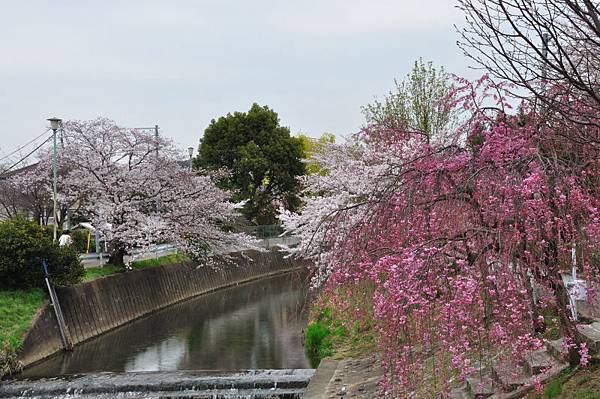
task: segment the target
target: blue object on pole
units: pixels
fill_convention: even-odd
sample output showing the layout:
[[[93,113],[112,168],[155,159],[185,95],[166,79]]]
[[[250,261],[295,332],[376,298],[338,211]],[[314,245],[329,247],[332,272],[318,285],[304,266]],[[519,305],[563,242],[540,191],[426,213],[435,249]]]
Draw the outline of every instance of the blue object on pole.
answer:
[[[43,260],[42,263],[43,268],[45,275],[45,277],[49,277],[48,268],[48,264],[46,260]]]

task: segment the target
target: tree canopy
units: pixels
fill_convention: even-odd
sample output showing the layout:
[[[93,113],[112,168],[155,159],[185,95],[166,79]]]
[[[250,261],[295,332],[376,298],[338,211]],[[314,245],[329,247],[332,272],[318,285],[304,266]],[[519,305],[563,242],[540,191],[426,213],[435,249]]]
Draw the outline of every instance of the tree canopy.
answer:
[[[99,118],[91,121],[68,121],[64,123],[63,139],[64,143],[58,156],[59,180],[59,200],[61,207],[71,205],[79,216],[91,221],[102,234],[111,252],[111,262],[117,264],[122,263],[124,254],[132,248],[139,248],[166,241],[173,243],[198,261],[207,261],[213,255],[248,246],[244,235],[224,233],[222,225],[237,216],[234,204],[229,201],[229,194],[215,185],[209,176],[199,175],[182,166],[183,154],[165,137],[157,137],[147,131],[124,128],[105,118]],[[27,186],[33,181],[50,186],[51,153],[43,153],[36,167],[8,179],[17,187]]]
[[[451,95],[453,88],[449,74],[445,72],[443,68],[436,69],[431,62],[425,62],[421,59],[414,62],[414,67],[404,80],[395,82],[395,90],[390,91],[381,101],[377,100],[361,108],[368,126],[377,125],[391,129],[410,129],[435,140],[443,140],[447,132],[456,120],[457,111],[448,106],[448,101],[444,101]]]
[[[305,173],[305,167],[302,161],[303,151],[300,140],[291,136],[288,128],[281,126],[277,113],[265,106],[254,103],[248,112],[235,112],[211,121],[200,142],[198,154],[194,161],[195,167],[213,171],[225,169],[228,173],[220,179],[219,183],[222,188],[236,190],[233,199],[246,201],[242,211],[249,220],[258,224],[270,224],[276,221],[276,209],[280,206],[290,210],[295,210],[299,204],[298,194],[299,184],[297,177]]]
[[[304,152],[306,165],[306,170],[307,174],[323,174],[325,172],[318,164],[315,160],[316,155],[324,152],[327,146],[335,143],[335,135],[328,133],[324,133],[318,138],[313,138],[303,134],[298,134],[297,138],[300,140]]]
[[[567,119],[571,122],[586,126],[590,124],[600,128],[600,95],[598,90],[600,58],[600,9],[597,1],[547,0],[459,0],[457,5],[465,14],[466,22],[460,32],[462,37],[459,43],[465,54],[499,80],[511,83],[514,95],[530,100],[535,98],[548,118]],[[587,134],[585,129],[570,132],[571,138],[578,141],[598,139]],[[573,100],[578,104],[577,108],[563,106]],[[594,145],[599,145],[597,140]]]

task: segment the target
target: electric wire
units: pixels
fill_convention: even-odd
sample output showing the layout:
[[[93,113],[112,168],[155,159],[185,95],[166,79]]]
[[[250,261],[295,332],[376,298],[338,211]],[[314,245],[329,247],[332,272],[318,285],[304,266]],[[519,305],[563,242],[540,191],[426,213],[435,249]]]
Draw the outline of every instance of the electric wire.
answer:
[[[30,156],[33,154],[54,137],[51,134],[49,137],[25,156],[23,157],[18,161],[13,164],[9,167],[0,172],[0,178],[2,178],[6,176],[7,172],[8,172],[16,166],[18,165],[25,160]]]
[[[9,154],[1,158],[0,157],[0,162],[1,162],[9,158],[16,153],[20,151],[31,144],[39,139],[47,133],[50,129],[51,128],[48,128],[41,134],[35,138],[19,147]]]

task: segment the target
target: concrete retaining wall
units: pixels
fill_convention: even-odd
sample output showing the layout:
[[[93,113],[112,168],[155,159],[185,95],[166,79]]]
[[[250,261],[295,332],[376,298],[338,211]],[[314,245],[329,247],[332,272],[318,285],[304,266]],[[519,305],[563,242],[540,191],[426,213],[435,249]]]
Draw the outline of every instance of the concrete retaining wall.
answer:
[[[224,263],[217,268],[205,267],[197,267],[191,263],[182,263],[146,269],[108,276],[70,287],[57,288],[57,293],[73,343],[77,344],[160,309],[195,296],[226,287],[270,275],[292,270],[300,266],[297,261],[283,258],[282,254],[276,251],[268,252],[247,251],[245,256],[235,255],[232,262]],[[62,343],[52,306],[46,304],[25,337],[19,360],[26,366],[62,350]]]

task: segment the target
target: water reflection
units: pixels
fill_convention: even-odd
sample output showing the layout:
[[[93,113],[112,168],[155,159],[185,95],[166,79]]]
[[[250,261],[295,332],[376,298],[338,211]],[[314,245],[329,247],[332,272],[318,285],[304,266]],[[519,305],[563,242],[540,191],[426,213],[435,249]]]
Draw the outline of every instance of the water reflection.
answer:
[[[126,371],[214,370],[265,369],[309,368],[302,346],[302,331],[307,323],[302,304],[307,293],[304,274],[289,273],[205,295],[168,308],[76,347],[73,352],[59,355],[25,370],[24,376],[46,376],[107,371],[121,372]]]

